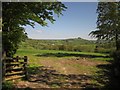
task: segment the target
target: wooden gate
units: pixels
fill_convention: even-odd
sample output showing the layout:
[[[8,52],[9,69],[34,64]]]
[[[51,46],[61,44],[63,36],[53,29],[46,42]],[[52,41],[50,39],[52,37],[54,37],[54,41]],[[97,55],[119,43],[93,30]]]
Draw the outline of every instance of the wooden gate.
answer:
[[[3,59],[3,60],[2,64],[3,62],[2,66],[2,75],[3,81],[6,80],[12,80],[23,77],[26,79],[27,79],[27,63],[28,59],[27,56],[22,57],[22,58],[18,56],[14,58],[7,58],[7,57]]]

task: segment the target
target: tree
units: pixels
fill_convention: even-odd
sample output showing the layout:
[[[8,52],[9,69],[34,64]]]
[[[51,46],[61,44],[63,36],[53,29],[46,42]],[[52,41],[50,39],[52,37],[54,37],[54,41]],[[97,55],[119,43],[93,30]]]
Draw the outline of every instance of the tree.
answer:
[[[118,77],[120,77],[120,2],[99,2],[98,5],[97,11],[98,15],[97,26],[98,30],[94,31],[93,30],[90,34],[97,38],[99,39],[97,40],[102,40],[109,41],[107,40],[111,41],[115,41],[116,49],[116,50],[112,55],[112,56],[114,59],[113,65],[114,67],[114,75]]]
[[[63,12],[66,8],[65,5],[60,2],[3,2],[2,6],[3,8],[2,12],[3,16],[3,29],[2,27],[3,35],[3,51],[7,53],[5,54],[8,56],[13,56],[13,55],[17,49],[18,47],[19,42],[23,40],[22,36],[24,36],[25,38],[26,34],[24,28],[21,26],[26,25],[24,26],[28,25],[32,26],[34,29],[35,22],[43,26],[47,26],[47,20],[49,20],[52,24],[55,20],[53,16],[53,14],[62,15],[62,10]]]
[[[98,12],[97,26],[98,30],[94,31],[93,30],[90,34],[94,37],[98,38],[99,42],[101,40],[111,41],[115,41],[116,47],[117,52],[119,49],[120,51],[120,2],[100,2],[98,3],[97,14]]]

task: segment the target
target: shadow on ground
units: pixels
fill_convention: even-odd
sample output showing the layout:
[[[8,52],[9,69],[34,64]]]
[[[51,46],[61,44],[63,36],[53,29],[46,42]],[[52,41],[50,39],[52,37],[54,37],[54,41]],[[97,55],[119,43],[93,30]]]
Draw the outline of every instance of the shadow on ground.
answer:
[[[95,67],[99,67],[97,68],[101,69],[96,72],[96,75],[91,75],[75,74],[62,74],[58,72],[51,67],[40,66],[28,67],[28,80],[26,84],[26,81],[23,81],[21,86],[18,87],[21,88],[25,88],[25,90],[32,90],[33,86],[35,88],[62,88],[64,90],[63,88],[66,88],[65,90],[74,90],[74,88],[82,88],[84,90],[94,90],[92,89],[99,90],[119,90],[120,83],[119,79],[114,77],[112,70],[112,66],[113,67],[110,63],[108,64],[100,64]],[[92,82],[95,81],[97,82]],[[16,88],[18,88],[17,86]]]
[[[104,85],[104,90],[118,90],[119,89],[120,90],[120,79],[119,78],[114,76],[113,67],[113,65],[111,64],[104,64],[100,65],[97,65],[97,67],[101,70],[97,72],[98,74],[97,78],[95,78],[98,82],[104,84],[105,86]]]
[[[51,88],[51,87],[58,88],[82,88],[86,90],[86,89],[90,89],[94,88],[100,90],[111,90],[120,88],[119,85],[120,87],[120,82],[118,78],[115,78],[112,71],[113,71],[112,68],[113,67],[111,63],[107,64],[102,64],[95,66],[98,67],[100,69],[97,73],[96,71],[96,75],[85,75],[79,74],[79,75],[74,74],[70,74],[66,75],[65,74],[61,74],[55,70],[51,67],[43,67],[45,66],[36,67],[38,66],[34,67],[30,67],[28,68],[29,74],[29,82],[34,82],[41,83],[45,85],[46,85]],[[91,81],[97,81],[97,83],[94,82],[94,83]]]
[[[55,70],[52,69],[52,67],[48,67],[50,68],[42,66],[40,67],[36,67],[28,68],[29,70],[29,80],[27,81],[31,82],[35,82],[45,84],[50,87],[59,88],[98,88],[99,86],[99,85],[94,83],[94,84],[90,82],[93,78],[94,77],[86,75],[78,74],[80,75],[76,74],[78,75],[74,74],[70,74],[66,75],[65,74],[61,74]]]
[[[106,56],[96,55],[90,55],[86,54],[74,53],[62,53],[58,52],[60,53],[48,53],[42,54],[38,54],[35,56],[42,57],[40,56],[47,57],[53,57],[51,56],[58,57],[62,57],[69,56],[82,57],[86,57],[90,58],[101,57],[106,58],[110,56]]]

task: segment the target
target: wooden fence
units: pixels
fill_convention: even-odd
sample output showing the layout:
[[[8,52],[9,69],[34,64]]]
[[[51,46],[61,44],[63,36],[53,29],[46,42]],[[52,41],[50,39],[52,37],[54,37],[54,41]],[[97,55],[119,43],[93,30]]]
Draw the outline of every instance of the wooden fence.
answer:
[[[27,56],[25,56],[22,58],[18,56],[14,58],[4,58],[2,62],[2,75],[3,81],[6,80],[11,80],[14,79],[12,80],[23,77],[26,79],[27,79],[27,64],[28,60]]]

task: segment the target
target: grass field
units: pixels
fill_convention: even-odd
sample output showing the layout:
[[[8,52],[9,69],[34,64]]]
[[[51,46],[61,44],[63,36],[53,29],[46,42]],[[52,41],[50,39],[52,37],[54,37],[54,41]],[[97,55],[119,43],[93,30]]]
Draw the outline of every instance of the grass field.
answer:
[[[76,55],[80,56],[84,55],[89,56],[93,57],[91,56],[96,57],[106,57],[109,55],[107,54],[100,53],[86,52],[80,52],[68,51],[64,51],[60,50],[62,51],[58,50],[43,50],[29,49],[18,49],[16,56],[17,55],[23,55],[21,56],[26,55],[31,55],[33,56],[37,55],[50,54],[51,53],[52,54],[70,54],[70,58],[72,56],[76,56],[74,55],[78,56]],[[64,55],[66,56],[68,55]]]
[[[27,49],[18,49],[17,54],[16,52],[15,56],[28,56],[29,58],[28,73],[29,71],[29,82],[27,81],[19,81],[16,86],[19,88],[20,88],[22,84],[22,87],[26,87],[33,88],[33,87],[38,88],[57,88],[62,87],[75,88],[79,87],[79,88],[83,87],[87,88],[94,87],[101,88],[107,85],[107,84],[109,80],[105,74],[109,72],[106,68],[106,64],[109,67],[110,64],[111,66],[110,62],[112,59],[106,54],[99,53],[81,52],[64,51],[52,50],[45,50]],[[107,71],[105,73],[104,70],[106,70]]]
[[[29,63],[35,64],[33,63],[40,64],[36,62],[43,60],[44,60],[48,59],[46,60],[52,59],[50,60],[56,61],[60,59],[65,59],[80,58],[84,58],[84,57],[88,59],[92,60],[96,61],[94,60],[99,61],[108,61],[112,59],[108,57],[108,54],[97,53],[85,52],[75,52],[65,51],[51,50],[43,50],[29,49],[18,49],[17,54],[16,52],[15,56],[19,55],[17,56],[28,56],[29,58]]]

